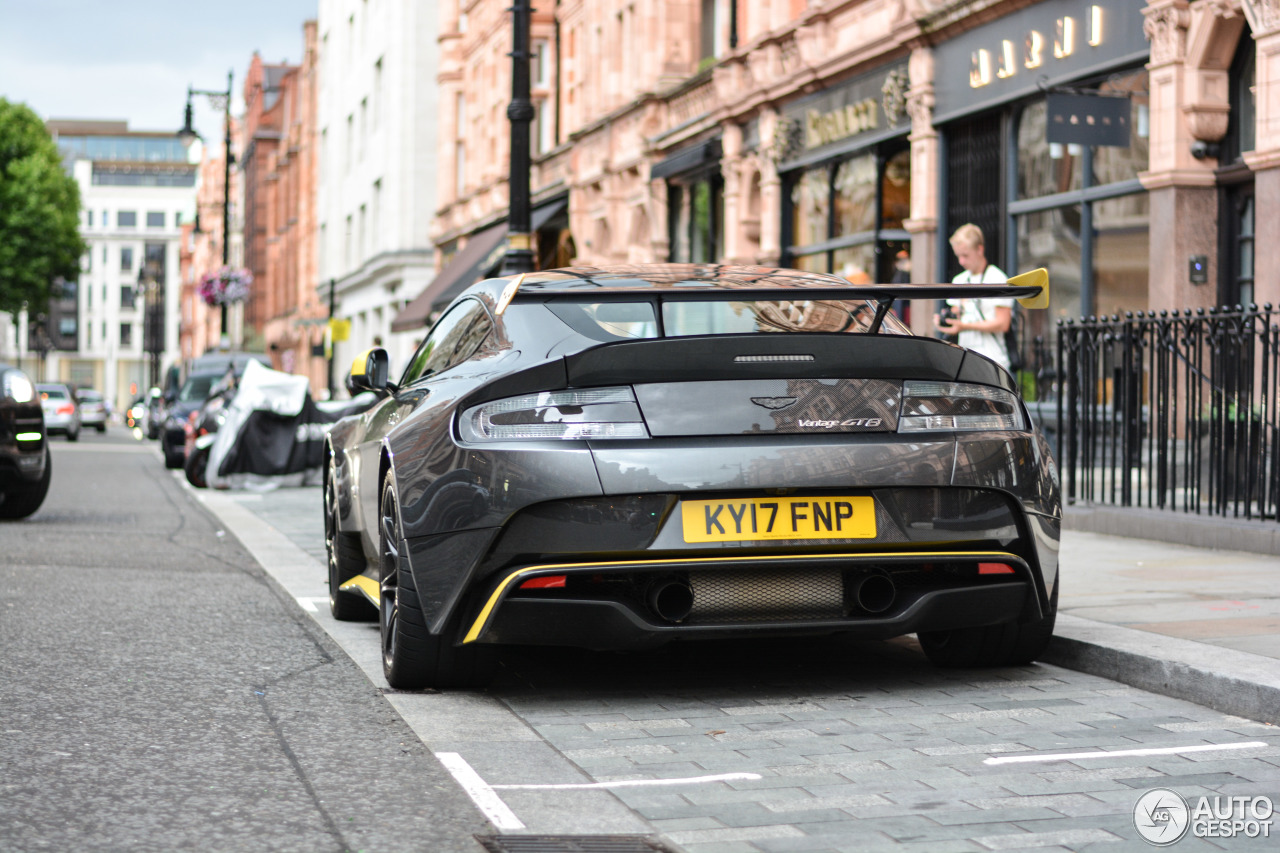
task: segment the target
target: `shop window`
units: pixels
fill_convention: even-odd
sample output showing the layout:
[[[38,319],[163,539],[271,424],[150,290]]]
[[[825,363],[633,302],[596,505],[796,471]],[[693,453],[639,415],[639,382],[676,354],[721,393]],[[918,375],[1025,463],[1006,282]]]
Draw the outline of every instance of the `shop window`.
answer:
[[[1025,108],[1021,113],[1018,130],[1018,174],[1017,199],[1032,198],[1080,189],[1083,181],[1083,148],[1077,145],[1050,144],[1047,140],[1047,104],[1043,99]]]
[[[829,171],[826,167],[805,171],[796,182],[791,193],[792,203],[793,245],[800,246],[821,242],[826,239],[829,225],[830,180]]]
[[[909,250],[909,235],[901,228],[910,211],[910,152],[899,139],[845,158],[789,175],[790,204],[785,221],[791,242],[786,248],[784,264],[801,270],[837,274],[859,284],[891,279],[894,258],[899,251]]]
[[[989,113],[949,125],[946,130],[947,162],[947,224],[942,236],[944,240],[962,224],[973,223],[983,230],[986,259],[997,264],[1002,257],[1002,203],[1005,184],[1002,165],[1003,121],[1000,113]],[[962,271],[958,262],[948,248],[946,255],[945,279],[949,280]]]
[[[1149,257],[1149,197],[1145,192],[1096,202],[1092,206],[1093,252],[1093,270],[1096,312],[1100,315],[1124,314],[1130,311],[1145,311],[1148,305]]]
[[[1049,311],[1024,311],[1028,336],[1050,339],[1058,319],[1079,317],[1082,291],[1082,246],[1081,235],[1082,205],[1074,204],[1016,216],[1018,269],[1047,268],[1051,282]]]
[[[845,161],[836,168],[833,197],[833,204],[836,211],[833,238],[875,230],[877,221],[876,202],[878,191],[876,158],[874,154],[868,154]]]
[[[668,191],[669,221],[671,225],[670,246],[670,260],[674,262],[711,263],[719,259],[723,244],[723,183],[718,173],[705,174],[701,177],[670,180]]]

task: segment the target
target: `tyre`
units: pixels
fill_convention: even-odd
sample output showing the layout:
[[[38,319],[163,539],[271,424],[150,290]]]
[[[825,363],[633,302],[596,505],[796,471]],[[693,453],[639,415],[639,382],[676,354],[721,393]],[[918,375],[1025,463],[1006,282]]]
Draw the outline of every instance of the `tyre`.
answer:
[[[107,428],[105,423],[96,425],[97,431],[101,434],[105,433]]]
[[[365,561],[358,535],[346,534],[340,531],[338,519],[339,512],[334,473],[331,466],[326,479],[324,493],[324,507],[325,541],[328,560],[328,581],[330,610],[334,618],[341,621],[371,621],[378,616],[378,610],[368,600],[357,594],[339,592],[339,586],[364,571]]]
[[[1015,621],[989,626],[938,632],[919,632],[918,638],[925,655],[934,665],[946,668],[976,668],[1028,664],[1041,656],[1052,638],[1056,617],[1060,579],[1056,579],[1050,601],[1048,611],[1040,622],[1021,624]]]
[[[50,450],[45,446],[45,464],[44,473],[40,480],[33,483],[18,483],[6,490],[0,497],[0,519],[19,519],[28,517],[41,507],[50,486],[52,466]]]
[[[455,635],[452,624],[439,634],[431,634],[427,627],[411,572],[405,570],[400,550],[403,534],[393,472],[389,471],[384,480],[380,504],[379,539],[379,567],[380,589],[379,624],[382,643],[384,675],[391,687],[401,689],[479,687],[490,681],[496,664],[493,647],[477,646],[454,647],[447,639]]]
[[[80,430],[78,426],[73,430],[69,428],[66,434],[66,437],[69,442],[74,442],[78,441],[79,435]]]
[[[162,441],[162,451],[164,456],[165,466],[168,469],[178,469],[184,467],[185,459],[185,448],[171,449]]]
[[[210,451],[210,447],[196,447],[187,457],[183,466],[187,481],[196,488],[207,488],[207,465]]]

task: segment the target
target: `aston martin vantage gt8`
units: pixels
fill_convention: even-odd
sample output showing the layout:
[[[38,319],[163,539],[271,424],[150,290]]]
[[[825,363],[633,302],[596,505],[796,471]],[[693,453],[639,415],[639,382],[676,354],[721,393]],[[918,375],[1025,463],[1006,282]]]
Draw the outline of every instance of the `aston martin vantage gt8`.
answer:
[[[894,299],[1015,296],[1032,308],[1048,303],[1048,278],[1043,269],[994,285],[852,285],[828,275],[752,267],[654,265],[552,270],[478,282],[444,310],[397,380],[388,376],[388,354],[376,348],[357,356],[349,383],[384,397],[367,412],[341,420],[328,434],[324,502],[331,610],[337,619],[379,618],[385,676],[396,689],[483,684],[499,646],[544,644],[627,650],[694,639],[847,633],[873,639],[916,633],[926,656],[941,666],[1003,665],[1033,660],[1051,638],[1058,599],[1057,558],[1061,513],[1057,475],[1046,440],[1033,428],[1012,375],[975,351],[913,334],[888,311]]]

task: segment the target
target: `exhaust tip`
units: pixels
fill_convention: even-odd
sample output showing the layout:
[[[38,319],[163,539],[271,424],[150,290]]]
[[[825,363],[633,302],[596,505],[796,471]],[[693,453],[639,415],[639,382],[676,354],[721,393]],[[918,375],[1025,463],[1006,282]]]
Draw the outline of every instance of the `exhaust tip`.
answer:
[[[867,613],[876,614],[883,613],[891,608],[896,597],[896,586],[893,581],[887,574],[876,573],[858,575],[852,582],[851,597],[858,607]]]
[[[648,590],[647,599],[650,610],[661,620],[671,623],[679,623],[689,616],[693,608],[694,594],[689,584],[677,578],[663,578],[653,583]]]

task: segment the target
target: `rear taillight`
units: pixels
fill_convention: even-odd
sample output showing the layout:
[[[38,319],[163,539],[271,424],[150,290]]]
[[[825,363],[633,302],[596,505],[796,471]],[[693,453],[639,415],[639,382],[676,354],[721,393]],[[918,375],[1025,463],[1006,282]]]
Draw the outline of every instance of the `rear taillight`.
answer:
[[[59,406],[55,412],[59,415],[70,415],[74,414],[75,408],[73,404],[64,404]]]
[[[567,576],[563,575],[552,575],[533,578],[525,581],[520,586],[521,589],[536,589],[563,588],[566,586]]]
[[[1001,389],[983,385],[926,381],[906,381],[903,386],[903,399],[897,432],[940,431],[1020,430],[1026,429],[1021,406],[1013,393]]]
[[[649,434],[631,388],[615,387],[565,391],[541,392],[493,401],[466,410],[459,420],[459,430],[463,439],[472,442],[543,439],[621,439],[648,438]]]

